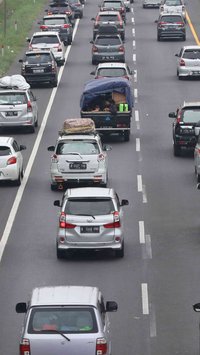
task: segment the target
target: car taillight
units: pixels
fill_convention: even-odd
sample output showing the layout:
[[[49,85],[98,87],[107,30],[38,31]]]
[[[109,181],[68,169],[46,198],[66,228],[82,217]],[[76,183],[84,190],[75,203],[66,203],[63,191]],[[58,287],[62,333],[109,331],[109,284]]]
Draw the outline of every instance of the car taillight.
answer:
[[[98,155],[97,161],[101,161],[105,160],[105,158],[104,153],[103,155],[102,153]]]
[[[124,46],[120,46],[119,49],[120,52],[124,52]]]
[[[180,67],[181,66],[185,66],[185,62],[182,58],[179,62]]]
[[[184,27],[184,23],[182,22],[177,22],[176,24],[182,27]]]
[[[120,228],[121,226],[119,217],[119,213],[118,211],[114,211],[113,216],[113,222],[105,224],[104,227],[105,228]]]
[[[129,80],[129,76],[125,75],[126,76],[122,76],[125,78]]]
[[[76,225],[69,223],[66,222],[66,214],[63,212],[62,211],[60,216],[59,223],[59,227],[62,228],[68,229],[72,229],[76,227]]]
[[[72,14],[72,13],[73,12],[69,11],[64,12],[69,16],[73,15]]]
[[[185,9],[185,6],[183,4],[182,6],[182,11],[186,10]]]
[[[123,6],[121,9],[121,12],[124,12],[125,10],[125,8]]]
[[[62,46],[60,45],[53,47],[58,49],[57,50],[58,52],[62,52]]]
[[[52,67],[52,72],[56,72],[56,68],[54,62],[53,60],[51,65]]]
[[[65,24],[61,27],[64,28],[70,28],[70,24]]]
[[[40,27],[41,30],[47,30],[48,28],[48,26],[42,25]]]
[[[92,51],[93,52],[98,52],[98,48],[94,45],[93,44]]]
[[[162,6],[160,6],[160,11],[164,11],[164,7]]]
[[[32,106],[30,101],[28,101],[27,104],[27,112],[32,112]]]
[[[96,355],[102,355],[107,353],[107,342],[105,338],[97,338],[96,345]]]
[[[29,50],[32,50],[32,46],[33,45],[29,44]]]
[[[16,164],[17,160],[17,158],[15,157],[10,157],[7,161],[7,165],[9,165]]]
[[[178,114],[176,120],[177,123],[179,124],[181,122],[181,118],[180,114]]]
[[[51,162],[54,163],[58,163],[58,158],[56,154],[53,154],[51,158]]]
[[[50,15],[52,15],[54,13],[50,11],[49,10],[47,14]]]
[[[119,23],[120,27],[123,27],[123,21],[120,19]]]
[[[29,339],[24,339],[26,338],[22,339],[21,343],[20,344],[20,355],[31,355],[30,348],[30,344]]]
[[[166,22],[159,22],[158,25],[160,28],[164,27],[166,24]]]

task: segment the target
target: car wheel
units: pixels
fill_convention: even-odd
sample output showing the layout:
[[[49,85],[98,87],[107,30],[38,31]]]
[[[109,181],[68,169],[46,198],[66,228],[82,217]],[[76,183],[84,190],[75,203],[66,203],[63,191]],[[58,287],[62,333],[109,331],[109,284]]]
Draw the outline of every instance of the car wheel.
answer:
[[[80,14],[79,17],[81,20],[83,18],[83,14]]]
[[[52,191],[56,191],[57,189],[57,184],[51,184],[51,189]]]
[[[57,79],[53,80],[51,83],[52,87],[57,87],[58,81],[57,83]]]
[[[38,115],[37,115],[35,123],[35,127],[38,127]]]
[[[161,40],[159,35],[157,35],[157,41],[160,41]]]
[[[70,45],[72,44],[72,37],[73,36],[69,37],[68,42],[67,44]]]
[[[126,142],[130,140],[130,132],[131,131],[127,130],[125,131],[124,132],[124,141]]]
[[[124,256],[124,241],[122,244],[122,248],[118,250],[115,250],[115,256],[118,258],[123,258]]]
[[[96,65],[97,64],[95,60],[93,58],[92,60],[92,65]]]
[[[17,180],[14,181],[14,185],[16,186],[20,186],[21,185],[22,177],[22,172],[19,172],[19,174]]]
[[[185,34],[182,38],[183,41],[186,41],[186,36]]]
[[[34,126],[30,126],[28,130],[29,130],[30,133],[35,133],[35,124],[34,122]]]
[[[175,155],[176,157],[181,155],[181,147],[175,144],[173,146],[174,157]]]
[[[66,256],[65,251],[61,250],[57,247],[57,254],[56,252],[57,256],[57,259],[62,259]]]

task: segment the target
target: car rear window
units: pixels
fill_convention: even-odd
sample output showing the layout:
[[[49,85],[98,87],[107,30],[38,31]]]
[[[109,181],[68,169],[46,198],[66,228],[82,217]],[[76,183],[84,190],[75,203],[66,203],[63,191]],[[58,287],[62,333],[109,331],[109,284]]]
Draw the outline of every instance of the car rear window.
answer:
[[[59,307],[51,308],[37,308],[32,310],[28,327],[28,333],[32,334],[39,333],[52,334],[54,330],[59,332],[68,333],[95,333],[98,331],[97,324],[93,308],[64,307],[60,308]]]
[[[24,93],[16,93],[12,92],[14,93],[0,93],[0,105],[15,105],[26,104],[27,102],[26,94]]]
[[[11,155],[11,151],[9,147],[7,146],[0,146],[0,156],[6,156]]]
[[[119,77],[127,75],[126,70],[123,68],[103,68],[98,70],[98,74],[99,76],[112,77]]]
[[[183,58],[190,59],[200,59],[200,50],[194,50],[190,49],[192,50],[185,50],[183,54]]]
[[[165,3],[165,5],[170,6],[178,6],[182,5],[181,1],[179,0],[166,0]]]
[[[116,2],[112,1],[110,2],[104,2],[103,5],[104,7],[111,8],[109,7],[116,8],[120,8],[121,6],[121,2]]]
[[[100,15],[99,17],[99,21],[102,22],[108,22],[106,21],[114,22],[119,21],[118,16],[116,15]]]
[[[183,22],[183,20],[181,16],[162,16],[161,20],[162,22],[171,23]]]
[[[27,55],[25,59],[25,61],[29,64],[47,63],[51,62],[52,58],[51,58],[50,54],[46,53],[47,54],[41,54],[37,53],[39,54],[32,53],[34,54]]]
[[[63,142],[58,144],[56,151],[56,154],[59,155],[63,155],[70,154],[75,157],[81,155],[95,155],[100,153],[99,147],[96,141],[82,140],[73,140],[71,141]]]
[[[105,215],[113,213],[115,209],[114,208],[113,202],[111,198],[69,198],[67,201],[65,208],[65,212],[66,214],[75,215],[87,215],[92,216]]]
[[[65,24],[65,18],[45,18],[47,19],[43,19],[45,20],[43,21],[45,25],[49,26],[50,25],[60,25]]]
[[[185,109],[182,111],[182,113],[181,117],[183,122],[188,123],[196,123],[200,121],[200,106],[199,108],[195,108]]]
[[[59,43],[58,37],[53,35],[45,35],[43,36],[34,36],[31,42],[31,44],[47,43],[48,44]]]
[[[113,37],[109,36],[111,37],[97,37],[95,43],[97,45],[105,45],[103,46],[112,45],[120,45],[121,43],[120,39],[118,38],[120,37]]]

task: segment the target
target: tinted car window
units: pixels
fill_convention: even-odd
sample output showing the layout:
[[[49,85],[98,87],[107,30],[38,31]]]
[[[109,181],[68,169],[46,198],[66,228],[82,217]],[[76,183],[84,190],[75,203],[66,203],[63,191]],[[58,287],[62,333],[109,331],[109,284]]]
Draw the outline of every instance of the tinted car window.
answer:
[[[68,308],[62,307],[64,308],[54,308],[36,309],[32,310],[29,324],[28,329],[28,333],[32,334],[40,332],[45,333],[49,333],[49,331],[57,330],[58,331],[70,333],[97,333],[97,325],[93,309],[87,308]]]
[[[117,37],[106,37],[102,38],[97,38],[95,42],[95,44],[100,45],[106,45],[104,46],[111,45],[117,45],[121,44],[120,39]]]
[[[18,152],[19,151],[19,147],[16,141],[13,141],[13,148],[15,152]]]
[[[103,6],[109,8],[111,7],[116,8],[120,8],[121,7],[121,3],[120,2],[116,2],[112,1],[114,2],[105,2],[104,1]]]
[[[196,123],[200,121],[200,108],[198,109],[193,108],[195,109],[190,108],[192,109],[184,110],[183,109],[182,113],[181,117],[183,122],[190,123]]]
[[[121,68],[111,68],[113,69],[107,68],[103,68],[98,71],[98,75],[103,76],[112,76],[110,77],[125,76],[126,74],[126,73],[125,69]]]
[[[0,104],[3,105],[13,104],[15,105],[22,104],[26,104],[27,102],[26,95],[23,93],[0,93]]]
[[[164,22],[172,23],[183,22],[182,18],[179,16],[162,16],[161,21]]]
[[[30,54],[26,56],[25,61],[27,61],[28,64],[34,64],[43,63],[47,63],[51,62],[52,59],[51,58],[50,54],[46,53],[47,54],[36,54],[32,53],[34,54]]]
[[[58,36],[50,36],[52,35],[47,36],[43,35],[45,36],[34,36],[31,42],[32,44],[45,43],[50,43],[48,44],[55,43],[59,43],[59,41],[57,37]]]
[[[11,151],[9,147],[5,146],[0,146],[0,156],[4,156],[11,155]]]
[[[71,153],[78,153],[82,155],[86,155],[99,154],[99,148],[97,143],[93,141],[83,141],[79,140],[81,141],[71,141],[60,143],[58,145],[56,152],[56,154],[61,155],[65,155]]]
[[[65,19],[63,18],[51,18],[47,19],[44,19],[44,24],[47,25],[60,25],[65,24]]]
[[[104,22],[109,21],[114,21],[112,22],[117,21],[118,21],[118,16],[116,15],[100,15],[99,17],[99,21],[103,21],[101,22],[106,21]]]
[[[93,216],[101,215],[105,215],[110,214],[114,212],[114,208],[112,199],[108,198],[70,198],[69,200],[68,198],[65,208],[65,212],[66,214],[75,215],[95,215]]]
[[[177,6],[182,5],[181,1],[179,0],[166,0],[165,3],[166,5],[171,6]]]
[[[200,59],[200,50],[186,50],[183,55],[183,58],[190,59]]]

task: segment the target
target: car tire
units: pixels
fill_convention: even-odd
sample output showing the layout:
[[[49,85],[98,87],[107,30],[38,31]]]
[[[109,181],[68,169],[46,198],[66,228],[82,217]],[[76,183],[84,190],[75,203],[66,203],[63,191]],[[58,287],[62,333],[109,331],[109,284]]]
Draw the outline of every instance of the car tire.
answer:
[[[174,143],[173,148],[174,156],[176,156],[177,157],[181,155],[181,147],[177,145]]]
[[[61,259],[65,258],[66,254],[65,255],[65,251],[61,250],[57,247],[56,251],[57,259]]]
[[[34,126],[30,126],[28,130],[29,130],[30,133],[35,133],[35,125],[36,121],[34,124]]]
[[[130,140],[130,132],[131,131],[127,130],[125,131],[124,132],[124,141],[127,142]]]
[[[157,41],[160,41],[161,39],[159,35],[157,35]]]
[[[80,14],[79,17],[81,20],[83,18],[83,14]]]
[[[72,37],[73,36],[69,37],[67,44],[70,45],[72,44]]]
[[[186,36],[185,34],[182,38],[183,41],[186,41]]]
[[[56,191],[57,189],[57,184],[51,184],[51,189],[52,191]]]
[[[197,183],[200,183],[200,176],[197,172],[196,166],[195,168],[195,173],[197,181]]]
[[[14,185],[16,186],[20,186],[21,184],[22,178],[23,176],[22,171],[20,172],[19,173],[17,180],[14,181]]]
[[[51,84],[52,87],[57,87],[58,83],[57,79],[56,79],[52,81]]]
[[[97,64],[96,60],[92,59],[92,65],[96,65]]]
[[[115,256],[118,258],[123,258],[124,256],[124,241],[122,244],[122,248],[117,250],[115,250]]]

